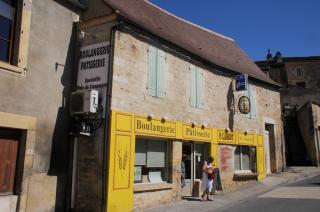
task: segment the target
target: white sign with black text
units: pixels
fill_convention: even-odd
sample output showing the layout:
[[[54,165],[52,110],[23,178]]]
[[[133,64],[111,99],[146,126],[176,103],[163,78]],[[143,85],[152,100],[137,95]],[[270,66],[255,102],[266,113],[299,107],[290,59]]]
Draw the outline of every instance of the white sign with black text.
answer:
[[[98,90],[99,94],[99,102],[105,109],[106,99],[107,77],[108,66],[109,62],[110,46],[110,42],[103,42],[95,44],[91,45],[80,47],[79,60],[78,70],[77,85],[77,90],[86,90],[91,89]]]

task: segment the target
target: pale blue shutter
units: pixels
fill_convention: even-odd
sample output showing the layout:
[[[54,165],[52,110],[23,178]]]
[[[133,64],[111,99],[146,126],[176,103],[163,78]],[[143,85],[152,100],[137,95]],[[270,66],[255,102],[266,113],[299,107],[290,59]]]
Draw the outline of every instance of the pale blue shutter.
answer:
[[[191,106],[196,107],[197,107],[197,84],[196,82],[197,78],[197,74],[196,67],[194,65],[190,65],[189,70],[190,68],[190,102]]]
[[[156,96],[158,94],[156,93],[157,87],[157,48],[153,47],[154,46],[149,45],[149,70],[148,87],[148,94],[152,96]]]
[[[156,86],[157,91],[157,93],[156,91],[158,97],[165,97],[165,60],[166,60],[165,56],[165,52],[159,49],[158,48],[157,61],[157,88]]]
[[[201,69],[197,68],[196,75],[197,79],[196,80],[197,89],[196,93],[197,98],[196,105],[197,108],[202,108],[204,105],[203,96],[204,98],[203,91],[203,71],[202,73]]]
[[[247,114],[245,114],[246,118],[251,118],[252,104],[251,102],[250,91],[249,91],[251,86],[250,85],[248,82],[247,87],[247,91],[246,89],[245,94],[250,100],[250,112]]]
[[[250,85],[249,92],[250,98],[251,110],[250,115],[251,113],[251,118],[254,118],[252,119],[256,118],[257,113],[256,102],[256,92],[253,86],[252,88]]]

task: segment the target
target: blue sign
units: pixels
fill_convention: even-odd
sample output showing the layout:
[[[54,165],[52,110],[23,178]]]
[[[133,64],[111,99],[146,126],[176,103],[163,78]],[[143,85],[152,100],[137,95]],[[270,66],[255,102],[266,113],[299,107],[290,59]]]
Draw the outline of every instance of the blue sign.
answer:
[[[236,91],[240,91],[247,90],[248,79],[248,75],[246,74],[239,74],[241,75],[236,75],[235,80],[236,81],[235,84],[235,89]]]

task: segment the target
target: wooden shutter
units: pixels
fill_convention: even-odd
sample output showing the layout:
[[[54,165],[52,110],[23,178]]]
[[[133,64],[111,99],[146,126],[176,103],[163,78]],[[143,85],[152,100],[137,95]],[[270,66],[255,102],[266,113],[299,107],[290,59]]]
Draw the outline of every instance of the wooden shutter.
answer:
[[[16,168],[16,164],[18,149],[18,144],[19,140],[17,135],[12,135],[10,130],[8,134],[2,133],[0,129],[0,193],[13,193],[15,178]]]
[[[203,73],[201,69],[197,68],[197,73],[196,77],[197,77],[196,81],[197,89],[197,96],[196,94],[197,98],[196,107],[198,108],[202,108],[204,105],[203,96],[204,98],[203,92],[204,88],[203,90]]]
[[[197,81],[196,83],[197,78],[197,74],[196,67],[194,65],[190,65],[189,70],[190,68],[190,102],[191,106],[196,107],[197,107]]]
[[[166,60],[165,56],[165,52],[159,49],[158,48],[157,55],[157,84],[156,88],[157,92],[156,92],[158,97],[165,97],[165,60]]]
[[[149,70],[148,87],[148,94],[152,96],[156,96],[158,94],[156,93],[157,87],[157,48],[153,47],[154,46],[149,45]]]

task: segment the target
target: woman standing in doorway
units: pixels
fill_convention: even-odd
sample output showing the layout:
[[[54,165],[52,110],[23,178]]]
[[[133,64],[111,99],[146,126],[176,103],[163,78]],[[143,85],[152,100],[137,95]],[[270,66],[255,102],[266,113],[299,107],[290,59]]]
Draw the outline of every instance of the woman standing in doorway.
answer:
[[[213,171],[212,165],[211,164],[214,160],[214,158],[210,156],[209,156],[205,162],[204,160],[204,163],[202,167],[202,189],[203,193],[202,193],[201,197],[203,200],[204,201],[209,200],[207,201],[211,201],[213,200],[209,198],[210,191],[212,190],[213,179],[209,178],[209,175],[211,175]]]

